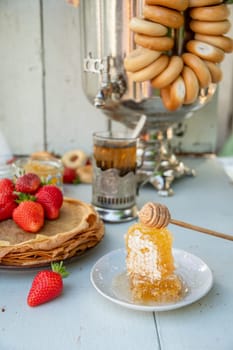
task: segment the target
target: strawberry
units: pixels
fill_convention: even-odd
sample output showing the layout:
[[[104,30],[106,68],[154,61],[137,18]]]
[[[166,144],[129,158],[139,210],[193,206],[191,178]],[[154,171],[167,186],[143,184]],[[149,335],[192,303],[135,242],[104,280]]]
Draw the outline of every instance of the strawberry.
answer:
[[[53,185],[43,185],[45,186],[41,187],[35,195],[36,199],[36,201],[42,205],[44,209],[45,213],[45,217],[48,219],[54,219],[58,218],[61,206],[62,206],[63,200],[63,196],[62,192],[57,186]]]
[[[13,212],[13,219],[18,226],[20,226],[24,231],[36,233],[37,232],[43,227],[44,223],[44,210],[41,204],[31,200],[26,200],[21,202]]]
[[[77,183],[79,179],[78,178],[76,172],[76,170],[74,169],[70,169],[72,168],[65,167],[64,169],[63,178],[63,182],[68,184]]]
[[[0,221],[12,218],[12,215],[14,210],[17,206],[16,199],[17,197],[12,193],[10,193],[0,192]]]
[[[14,185],[12,180],[8,178],[4,178],[0,180],[0,193],[11,194],[14,190]]]
[[[37,191],[41,184],[41,180],[40,180],[39,176],[33,173],[28,173],[21,176],[16,180],[15,187],[16,191],[26,193],[33,194]]]
[[[33,280],[32,284],[27,297],[27,302],[29,306],[34,307],[47,302],[57,297],[62,293],[63,289],[63,278],[68,276],[68,273],[63,265],[63,261],[59,263],[51,263],[52,270],[43,270],[37,273]]]

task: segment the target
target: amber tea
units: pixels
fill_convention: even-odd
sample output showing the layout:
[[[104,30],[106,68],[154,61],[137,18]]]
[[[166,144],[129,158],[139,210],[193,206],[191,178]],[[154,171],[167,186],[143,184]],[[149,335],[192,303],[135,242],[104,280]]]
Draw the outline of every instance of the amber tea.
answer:
[[[126,174],[131,171],[135,172],[136,166],[136,144],[125,144],[125,146],[123,142],[120,142],[119,145],[110,145],[112,144],[104,145],[94,145],[94,157],[97,167],[104,171],[105,170],[113,168],[118,169],[120,177]]]

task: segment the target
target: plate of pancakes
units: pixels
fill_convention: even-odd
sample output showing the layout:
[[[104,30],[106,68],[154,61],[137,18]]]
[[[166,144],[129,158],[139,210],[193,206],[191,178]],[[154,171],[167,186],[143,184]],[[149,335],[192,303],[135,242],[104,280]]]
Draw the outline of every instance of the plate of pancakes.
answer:
[[[104,235],[104,225],[98,214],[95,210],[92,205],[76,199],[64,197],[62,208],[60,210],[59,218],[55,220],[46,220],[42,229],[36,233],[30,233],[23,230],[11,219],[0,222],[0,268],[30,268],[44,266],[48,265],[52,262],[57,261],[63,261],[71,259],[81,255],[88,250],[96,246],[102,239]]]

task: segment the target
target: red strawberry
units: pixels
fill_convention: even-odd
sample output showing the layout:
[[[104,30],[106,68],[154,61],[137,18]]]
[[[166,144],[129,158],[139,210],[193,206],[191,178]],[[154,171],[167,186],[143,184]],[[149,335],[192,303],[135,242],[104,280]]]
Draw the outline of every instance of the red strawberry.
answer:
[[[65,167],[64,169],[63,178],[63,182],[69,184],[76,183],[77,179],[77,177],[76,170],[74,169],[70,169],[72,168]]]
[[[62,206],[63,200],[63,196],[62,192],[57,186],[53,185],[45,185],[39,189],[35,196],[36,197],[36,201],[42,205],[44,209],[45,213],[45,217],[48,219],[54,219],[58,218],[61,206]]]
[[[38,272],[34,278],[33,282],[28,295],[27,300],[28,305],[32,307],[45,303],[57,297],[62,293],[63,289],[63,282],[62,278],[68,276],[68,273],[64,267],[62,262],[58,263],[51,263],[52,270],[45,270]]]
[[[14,208],[13,215],[13,219],[17,225],[21,227],[24,230],[28,232],[33,232],[33,233],[37,232],[43,227],[44,223],[44,210],[41,204],[33,201],[31,200],[26,200],[22,202],[21,202],[15,210]]]
[[[4,178],[0,180],[0,193],[11,194],[14,190],[14,185],[12,180],[8,178]]]
[[[14,210],[17,206],[16,199],[17,198],[13,193],[9,193],[1,192],[0,195],[0,221],[12,218],[12,215]]]
[[[16,191],[21,192],[32,194],[33,194],[37,191],[41,184],[41,180],[40,180],[39,176],[33,173],[27,173],[17,178],[15,185]]]
[[[13,192],[11,193],[0,192],[0,208],[2,208],[8,204],[9,203],[17,203],[15,202],[17,198],[17,197]]]

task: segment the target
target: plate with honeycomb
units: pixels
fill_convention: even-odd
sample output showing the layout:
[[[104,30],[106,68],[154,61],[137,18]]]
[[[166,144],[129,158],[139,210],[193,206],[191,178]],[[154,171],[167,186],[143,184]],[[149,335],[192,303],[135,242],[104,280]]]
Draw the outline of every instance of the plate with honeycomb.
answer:
[[[209,292],[213,285],[213,275],[211,270],[205,262],[197,256],[183,250],[173,249],[173,253],[176,269],[175,273],[182,279],[183,287],[181,298],[177,301],[160,303],[151,301],[135,301],[133,298],[126,270],[126,252],[124,248],[122,248],[110,252],[103,256],[96,262],[91,271],[90,278],[93,286],[103,297],[117,304],[127,308],[142,311],[156,312],[172,310],[187,306],[197,301],[203,297]]]

